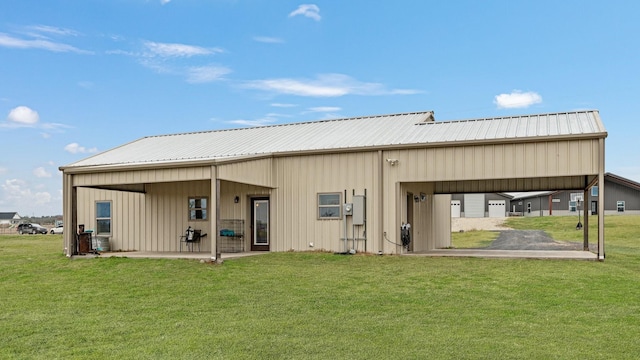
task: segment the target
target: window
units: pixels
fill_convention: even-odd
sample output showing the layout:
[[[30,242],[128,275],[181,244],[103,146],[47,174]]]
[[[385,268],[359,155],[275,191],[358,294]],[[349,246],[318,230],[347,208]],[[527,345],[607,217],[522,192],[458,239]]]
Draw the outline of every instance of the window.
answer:
[[[527,213],[531,213],[531,207],[532,209],[531,202],[528,202],[527,205]]]
[[[207,220],[207,211],[208,199],[205,197],[192,197],[188,199],[189,215],[189,220]]]
[[[112,203],[109,201],[97,201],[96,204],[96,234],[111,234],[111,221],[112,215],[111,211]]]
[[[569,201],[569,212],[576,212],[577,210],[577,202],[575,201]]]
[[[341,219],[341,193],[318,193],[318,219]]]
[[[617,201],[617,212],[624,212],[625,210],[625,201]]]
[[[591,189],[591,196],[595,197],[599,196],[598,191],[598,186],[593,186]]]

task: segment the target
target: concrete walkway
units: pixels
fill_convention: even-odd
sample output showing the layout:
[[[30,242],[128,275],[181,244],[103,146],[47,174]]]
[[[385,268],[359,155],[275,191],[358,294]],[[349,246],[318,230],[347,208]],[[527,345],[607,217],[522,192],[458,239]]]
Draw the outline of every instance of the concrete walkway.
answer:
[[[74,255],[74,258],[117,257],[137,258],[160,259],[185,259],[211,261],[213,255],[209,252],[154,252],[132,251],[127,252],[102,252],[98,254]],[[269,252],[242,252],[238,253],[222,253],[221,256],[222,260],[226,260],[250,256],[253,256],[265,254]]]
[[[403,255],[410,256],[450,257],[468,257],[491,258],[517,258],[540,259],[553,259],[576,260],[597,260],[597,255],[589,251],[552,250],[496,250],[474,249],[438,249],[424,252],[408,253]]]

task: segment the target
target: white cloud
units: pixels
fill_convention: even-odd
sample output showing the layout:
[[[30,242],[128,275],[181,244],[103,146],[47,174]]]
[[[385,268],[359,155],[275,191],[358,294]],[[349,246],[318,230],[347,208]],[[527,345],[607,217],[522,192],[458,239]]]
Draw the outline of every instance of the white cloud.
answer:
[[[8,169],[3,167],[0,167],[0,175],[4,174],[8,172]]]
[[[251,120],[244,119],[240,119],[228,121],[229,123],[237,125],[250,127],[265,126],[273,124],[278,120],[267,116],[262,118]]]
[[[45,168],[43,167],[39,167],[33,170],[33,175],[39,178],[49,178],[53,175],[51,173],[47,172]]]
[[[269,106],[275,107],[286,108],[295,107],[298,105],[286,103],[273,103]]]
[[[39,114],[34,110],[26,106],[18,106],[10,111],[8,115],[7,120],[12,123],[22,126],[33,126],[37,124],[39,120]]]
[[[340,107],[332,107],[326,106],[324,107],[312,107],[308,109],[310,113],[311,112],[334,112],[342,110]]]
[[[281,38],[262,36],[257,36],[253,37],[254,42],[255,41],[265,43],[284,43],[284,40],[280,39]]]
[[[34,37],[43,38],[49,38],[45,35],[66,36],[78,36],[79,34],[78,32],[70,29],[56,27],[45,25],[35,25],[26,27],[27,31],[26,34]]]
[[[224,50],[217,48],[206,48],[198,46],[174,43],[163,43],[147,41],[143,44],[150,52],[147,56],[174,57],[189,57],[201,55],[207,55],[224,52]]]
[[[320,10],[318,6],[314,4],[301,4],[303,5],[299,5],[297,9],[293,11],[289,14],[289,17],[293,17],[298,15],[302,15],[303,16],[308,17],[317,21],[318,21],[322,20],[321,19],[320,13],[319,15]]]
[[[388,90],[382,84],[361,82],[342,74],[320,74],[314,80],[306,79],[293,79],[287,78],[271,79],[250,81],[245,83],[243,87],[284,94],[313,97],[337,97],[347,95],[378,95],[401,94],[414,94],[420,92],[416,90],[404,89],[396,89]]]
[[[51,202],[52,197],[50,193],[45,191],[39,192],[33,192],[28,187],[28,185],[25,181],[17,179],[10,179],[5,181],[1,186],[4,192],[5,202],[11,204],[24,204],[22,203],[41,205]]]
[[[535,92],[523,92],[519,90],[515,90],[508,94],[504,93],[495,96],[494,103],[500,108],[525,108],[542,102],[542,97]]]
[[[199,67],[191,67],[187,69],[187,81],[190,83],[204,83],[219,80],[225,75],[231,73],[231,70],[225,67],[217,66],[203,66]]]
[[[97,152],[97,148],[87,148],[83,146],[81,146],[77,143],[70,143],[64,147],[64,150],[68,152],[73,154],[84,153],[93,153]]]
[[[0,47],[16,48],[21,49],[40,49],[55,52],[73,52],[81,54],[93,54],[90,51],[82,50],[67,44],[36,38],[38,39],[23,39],[11,36],[4,33],[0,33]]]
[[[279,118],[287,118],[292,116],[287,114],[273,113],[269,113],[264,116],[260,118],[251,120],[249,119],[239,119],[228,121],[226,122],[232,124],[251,127],[272,125],[278,122]]]
[[[161,5],[164,5],[170,2],[172,0],[160,0]]]

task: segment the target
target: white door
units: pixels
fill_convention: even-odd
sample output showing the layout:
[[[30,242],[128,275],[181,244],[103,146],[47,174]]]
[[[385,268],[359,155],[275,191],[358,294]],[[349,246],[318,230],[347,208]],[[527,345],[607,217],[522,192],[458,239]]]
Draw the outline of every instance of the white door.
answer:
[[[451,217],[454,218],[459,218],[461,215],[461,201],[459,200],[451,200]]]
[[[464,194],[464,214],[465,218],[480,218],[485,217],[485,198],[484,194]]]
[[[506,216],[506,200],[488,200],[489,217],[494,218],[501,218]]]

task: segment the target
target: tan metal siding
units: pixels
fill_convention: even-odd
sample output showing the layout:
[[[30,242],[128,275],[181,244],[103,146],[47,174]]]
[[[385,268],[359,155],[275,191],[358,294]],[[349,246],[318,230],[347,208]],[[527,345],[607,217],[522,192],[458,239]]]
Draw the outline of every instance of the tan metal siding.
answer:
[[[112,235],[110,239],[110,247],[114,250],[143,250],[138,242],[142,236],[145,228],[143,212],[145,200],[144,195],[137,193],[121,192],[115,191],[78,188],[78,224],[84,224],[86,230],[95,230],[96,225],[95,210],[95,205],[97,201],[112,201]]]
[[[389,168],[396,174],[399,181],[437,181],[503,179],[534,177],[538,178],[590,174],[598,174],[598,139],[534,143],[478,145],[438,148],[431,148],[385,151],[385,158],[399,159],[398,165]]]
[[[107,185],[128,184],[147,183],[164,182],[181,181],[211,179],[211,167],[190,167],[166,169],[154,169],[123,171],[74,174],[74,186],[94,186]]]
[[[198,181],[189,181],[170,183],[161,183],[149,184],[147,188],[145,214],[146,220],[146,227],[140,251],[179,251],[179,238],[188,226],[199,229],[208,234],[211,232],[211,209],[215,204],[211,194],[211,187],[209,179]],[[208,197],[208,219],[203,221],[188,221],[188,197]],[[211,251],[210,243],[212,236],[206,236],[201,243],[201,251]]]
[[[222,180],[226,180],[268,187],[274,187],[272,176],[272,158],[266,159],[254,160],[228,164],[224,164],[218,165],[218,178]]]
[[[446,248],[451,246],[451,218],[450,213],[451,205],[451,195],[448,194],[444,195],[433,195],[433,222],[432,226],[433,232],[433,238],[434,240],[432,249]]]
[[[340,220],[317,220],[317,194],[329,192],[342,193],[344,203],[344,190],[347,190],[347,201],[351,201],[353,189],[360,196],[367,188],[367,199],[366,203],[368,240],[367,250],[371,252],[375,242],[376,232],[374,226],[375,208],[380,205],[374,191],[377,181],[377,152],[355,153],[282,158],[275,159],[275,176],[277,182],[284,191],[274,190],[272,211],[275,212],[272,225],[274,244],[273,251],[301,250],[310,249],[309,242],[315,243],[313,249],[335,250],[343,248],[343,243],[339,240],[344,234],[344,223]],[[365,245],[360,243],[361,250]]]

